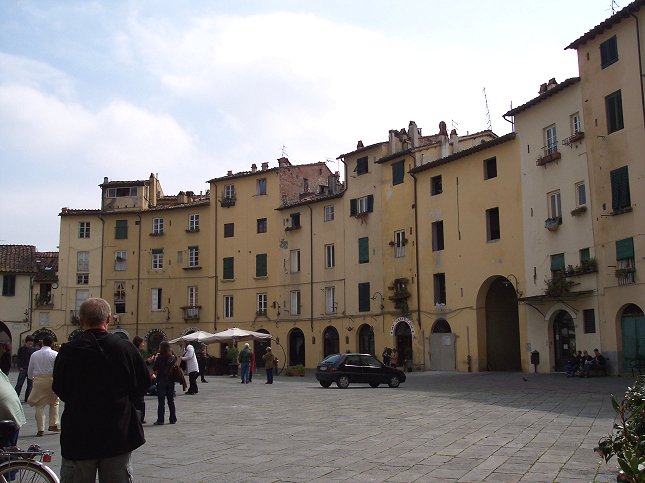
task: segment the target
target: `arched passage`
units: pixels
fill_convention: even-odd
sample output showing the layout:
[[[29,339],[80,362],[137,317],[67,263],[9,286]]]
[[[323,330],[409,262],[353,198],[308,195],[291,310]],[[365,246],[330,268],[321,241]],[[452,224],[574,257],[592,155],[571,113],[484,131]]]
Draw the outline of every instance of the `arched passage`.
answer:
[[[624,310],[621,317],[621,324],[623,355],[623,371],[631,370],[628,363],[634,358],[639,357],[645,357],[645,316],[641,308],[633,304],[629,304]]]
[[[162,330],[158,329],[151,329],[146,335],[145,337],[148,354],[155,354],[158,352],[160,343],[167,339],[166,334]]]
[[[266,352],[266,348],[271,345],[270,339],[264,339],[260,340],[254,340],[253,348],[253,352],[255,357],[255,364],[256,368],[265,368],[265,363],[263,357]],[[269,334],[269,331],[265,329],[260,329],[256,331],[264,334]]]
[[[288,355],[289,361],[289,366],[301,365],[305,366],[305,339],[302,330],[298,328],[295,328],[290,331],[288,339],[289,343],[289,351]]]
[[[565,366],[569,359],[575,354],[576,348],[575,326],[571,316],[566,310],[560,310],[555,316],[553,324],[553,328],[554,370],[560,372],[565,370]]]
[[[512,283],[504,277],[496,277],[489,285],[485,297],[486,356],[488,370],[495,371],[521,371],[520,339],[519,330],[519,316],[517,302],[517,295]]]
[[[329,355],[339,353],[339,336],[338,332],[336,328],[332,326],[328,326],[323,333],[323,354],[325,358]]]
[[[375,349],[374,332],[372,327],[368,324],[364,324],[359,327],[358,333],[358,352],[365,354],[370,354],[375,355]]]
[[[9,344],[9,347],[13,346],[12,345],[12,341],[11,332],[4,322],[0,322],[0,344],[4,343]]]
[[[46,328],[42,328],[35,331],[32,335],[35,341],[36,340],[41,340],[46,336],[50,336],[54,342],[57,342],[57,337],[55,333],[51,330]]]
[[[451,371],[455,371],[456,365],[455,338],[450,325],[445,319],[437,319],[433,325],[430,337],[430,370]]]
[[[412,348],[412,330],[408,322],[400,321],[396,326],[394,330],[395,342],[394,346],[398,353],[398,364],[402,365],[406,364],[406,361],[412,361],[413,357]]]

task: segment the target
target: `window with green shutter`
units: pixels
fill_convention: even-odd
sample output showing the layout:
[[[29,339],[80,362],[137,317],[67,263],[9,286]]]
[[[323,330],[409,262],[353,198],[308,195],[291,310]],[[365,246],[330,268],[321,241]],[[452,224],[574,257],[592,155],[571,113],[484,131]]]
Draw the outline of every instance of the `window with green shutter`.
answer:
[[[610,175],[612,198],[612,209],[614,212],[622,210],[631,206],[629,182],[628,167],[626,166],[611,171]]]
[[[553,276],[554,274],[564,272],[565,266],[565,257],[564,252],[560,254],[551,255],[551,269]]]
[[[234,257],[226,257],[224,258],[223,259],[223,279],[227,280],[231,280],[234,279]]]
[[[256,277],[266,277],[267,275],[267,254],[257,254],[256,257]]]
[[[605,102],[608,134],[624,129],[624,124],[622,104],[622,98],[621,91],[619,90],[605,97]]]
[[[128,235],[128,231],[127,220],[116,220],[115,235],[115,239],[127,239]]]
[[[369,263],[369,237],[363,237],[358,239],[358,253],[359,263]]]
[[[623,260],[631,258],[634,258],[634,253],[633,238],[629,238],[625,239],[616,241],[616,260]]]
[[[358,283],[358,292],[359,312],[366,312],[370,311],[370,283]]]
[[[404,161],[402,160],[398,162],[392,164],[392,184],[395,185],[403,183],[404,179]]]
[[[357,164],[355,172],[356,170],[357,175],[360,175],[368,173],[368,157],[362,157],[357,160]]]

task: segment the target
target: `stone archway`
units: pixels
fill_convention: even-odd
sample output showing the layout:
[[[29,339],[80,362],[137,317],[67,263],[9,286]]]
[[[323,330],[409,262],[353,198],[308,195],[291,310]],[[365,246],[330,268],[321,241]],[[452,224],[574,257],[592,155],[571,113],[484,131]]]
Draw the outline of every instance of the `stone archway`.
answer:
[[[493,279],[490,283],[485,293],[485,305],[486,363],[486,368],[491,371],[521,371],[521,356],[517,294],[511,282],[507,278],[499,276]]]
[[[323,332],[323,357],[325,358],[330,355],[339,353],[339,334],[337,329],[333,326],[328,326]]]
[[[288,338],[288,347],[289,351],[288,356],[289,366],[301,365],[305,366],[305,341],[304,334],[301,329],[295,328],[290,331]]]
[[[51,330],[46,328],[42,328],[33,332],[32,336],[33,336],[34,340],[41,340],[46,336],[50,336],[54,342],[58,341],[56,334]]]

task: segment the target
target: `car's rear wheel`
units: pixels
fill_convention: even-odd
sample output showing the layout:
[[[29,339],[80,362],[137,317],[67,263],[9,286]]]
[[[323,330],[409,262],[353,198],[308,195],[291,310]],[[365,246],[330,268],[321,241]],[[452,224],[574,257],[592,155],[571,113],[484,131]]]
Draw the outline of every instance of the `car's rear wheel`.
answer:
[[[400,384],[400,380],[398,376],[394,375],[392,376],[391,376],[388,382],[388,386],[392,388],[397,388]]]
[[[373,388],[377,388],[379,385],[379,383],[377,382],[370,382],[369,385]]]
[[[339,388],[344,389],[348,387],[349,385],[349,380],[347,376],[341,376],[337,382],[338,383],[336,383]]]
[[[329,388],[331,385],[332,384],[331,381],[319,381],[320,385],[324,388]]]

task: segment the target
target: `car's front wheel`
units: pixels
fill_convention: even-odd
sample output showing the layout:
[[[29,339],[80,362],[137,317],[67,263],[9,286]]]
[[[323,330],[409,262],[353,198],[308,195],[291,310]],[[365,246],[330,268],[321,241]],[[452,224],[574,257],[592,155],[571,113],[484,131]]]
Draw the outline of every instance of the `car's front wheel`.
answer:
[[[397,388],[400,384],[400,380],[398,376],[394,375],[392,376],[391,376],[388,382],[388,386],[392,388]]]
[[[319,381],[320,385],[324,388],[329,388],[331,385],[331,381]]]
[[[344,389],[348,387],[349,385],[349,380],[347,376],[341,376],[337,382],[338,383],[336,383],[339,388]]]

